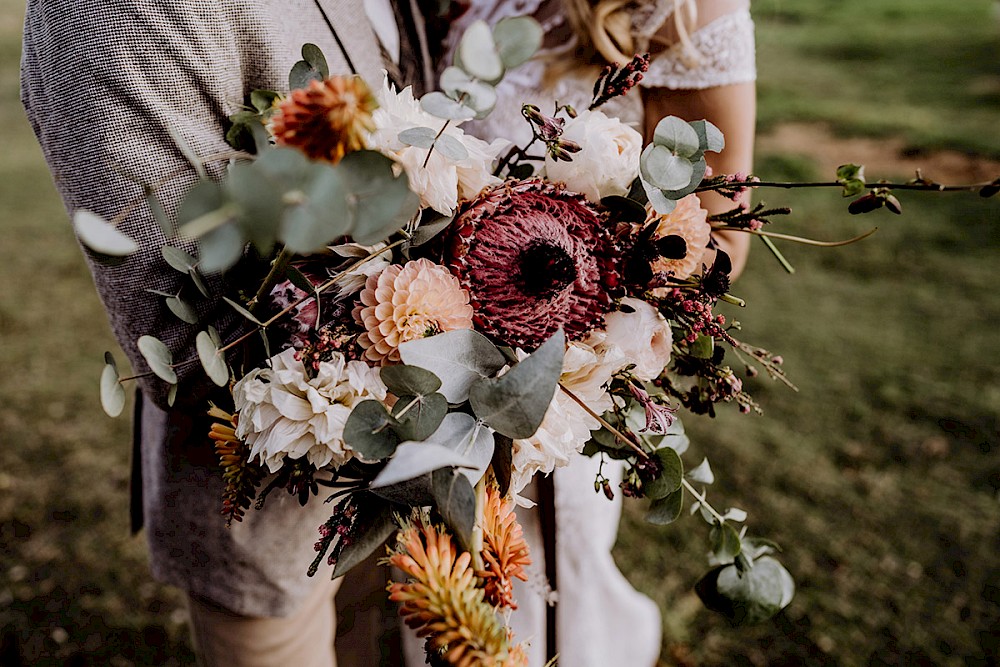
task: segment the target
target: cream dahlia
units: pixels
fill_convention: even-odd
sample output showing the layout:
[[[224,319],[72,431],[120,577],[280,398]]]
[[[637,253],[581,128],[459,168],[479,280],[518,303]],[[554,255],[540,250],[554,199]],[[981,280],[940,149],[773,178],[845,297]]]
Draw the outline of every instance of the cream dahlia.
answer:
[[[621,281],[618,269],[619,253],[607,228],[604,214],[581,195],[542,181],[531,180],[505,184],[487,191],[464,208],[449,229],[444,251],[444,261],[472,296],[476,328],[516,348],[535,349],[562,327],[570,338],[579,338],[601,325]]]
[[[684,257],[679,259],[659,258],[652,263],[653,272],[669,273],[680,279],[686,278],[698,271],[707,252],[707,246],[710,240],[711,227],[707,220],[707,211],[701,207],[699,198],[692,193],[678,201],[674,210],[668,214],[662,215],[651,212],[646,224],[658,220],[654,236],[654,240],[670,236],[678,236],[685,241],[687,251]]]
[[[364,358],[379,364],[400,361],[398,346],[407,341],[457,329],[471,329],[473,325],[473,311],[469,301],[469,295],[456,278],[444,267],[422,258],[403,265],[391,265],[379,274],[370,276],[360,296],[360,303],[353,311],[354,319],[366,329],[357,341],[364,350]]]
[[[354,456],[343,441],[344,426],[355,405],[364,400],[386,398],[386,388],[380,379],[378,370],[361,361],[347,361],[341,353],[333,353],[331,359],[320,363],[315,377],[310,378],[294,349],[290,348],[270,359],[270,367],[253,370],[233,387],[234,406],[238,413],[236,436],[250,446],[250,459],[258,458],[272,473],[280,470],[286,456],[293,459],[305,458],[317,468],[331,464],[338,466]]]
[[[289,96],[278,105],[279,112],[270,122],[270,130],[277,144],[297,147],[311,158],[326,160],[337,163],[346,153],[364,149],[367,133],[373,129],[372,112],[377,108],[377,103],[370,89],[359,76],[334,76],[322,81],[312,80],[306,88],[293,90]]]

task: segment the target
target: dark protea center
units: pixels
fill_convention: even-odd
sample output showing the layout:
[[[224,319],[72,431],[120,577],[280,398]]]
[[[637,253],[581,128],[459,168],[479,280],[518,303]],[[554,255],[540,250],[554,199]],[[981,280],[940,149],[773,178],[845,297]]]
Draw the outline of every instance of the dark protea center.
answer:
[[[607,228],[606,215],[582,196],[536,179],[497,186],[463,207],[451,228],[442,258],[471,296],[476,328],[509,345],[532,350],[550,337],[561,326],[570,338],[577,338],[602,325],[605,314],[610,310],[620,282],[618,271],[619,254]]]

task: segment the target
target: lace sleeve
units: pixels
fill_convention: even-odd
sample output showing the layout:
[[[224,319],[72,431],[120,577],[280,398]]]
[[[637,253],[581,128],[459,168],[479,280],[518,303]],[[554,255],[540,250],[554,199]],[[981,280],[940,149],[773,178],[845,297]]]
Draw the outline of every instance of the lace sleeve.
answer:
[[[655,57],[641,83],[645,87],[661,87],[673,89],[702,89],[725,85],[754,81],[756,77],[754,25],[749,12],[744,10],[726,14],[691,33],[691,41],[696,53],[695,58],[683,52],[683,47],[679,42]]]

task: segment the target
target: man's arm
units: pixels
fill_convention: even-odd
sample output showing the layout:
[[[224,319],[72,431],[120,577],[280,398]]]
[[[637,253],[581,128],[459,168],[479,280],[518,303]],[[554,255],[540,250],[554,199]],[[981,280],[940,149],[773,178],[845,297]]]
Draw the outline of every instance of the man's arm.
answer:
[[[69,213],[83,207],[110,220],[144,192],[141,186],[178,174],[157,192],[171,221],[182,196],[198,177],[169,133],[172,129],[201,157],[230,151],[224,140],[224,120],[243,101],[239,46],[217,3],[140,0],[29,0],[22,65],[22,100]],[[194,336],[210,323],[227,341],[237,337],[245,323],[217,299],[201,299],[189,278],[166,265],[160,252],[167,239],[145,204],[136,207],[119,228],[139,243],[140,251],[116,266],[105,266],[88,257],[95,283],[117,338],[138,373],[148,370],[135,344],[140,335],[150,334],[167,343],[177,363],[194,356]],[[199,363],[177,368],[180,384],[178,403],[192,404],[208,387]],[[185,324],[166,309],[163,298],[147,290],[178,294],[197,306],[199,324]],[[145,394],[165,408],[167,385],[154,377],[140,381]],[[223,291],[221,278],[206,281],[213,296]],[[210,176],[220,178],[223,165],[218,162],[209,167]]]

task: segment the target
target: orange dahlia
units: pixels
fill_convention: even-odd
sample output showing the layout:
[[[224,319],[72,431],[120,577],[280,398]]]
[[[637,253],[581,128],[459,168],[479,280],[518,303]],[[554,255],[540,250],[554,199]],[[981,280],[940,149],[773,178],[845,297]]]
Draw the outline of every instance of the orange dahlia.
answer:
[[[422,258],[403,265],[391,265],[380,273],[369,277],[360,296],[360,304],[353,311],[354,318],[366,329],[357,342],[364,350],[364,358],[372,362],[382,364],[400,361],[398,346],[407,341],[451,330],[472,328],[473,311],[469,301],[469,294],[460,286],[459,281],[444,267]]]
[[[513,597],[513,579],[527,580],[527,575],[524,568],[531,564],[528,547],[524,539],[522,526],[517,522],[512,501],[502,495],[496,484],[487,484],[482,528],[484,540],[482,552],[484,569],[475,573],[482,579],[487,601],[496,607],[505,606],[517,610],[517,605]]]
[[[372,113],[377,107],[377,103],[370,89],[359,76],[334,76],[322,81],[312,80],[307,88],[294,90],[278,107],[278,112],[270,123],[270,129],[278,144],[299,148],[312,159],[321,159],[336,163],[348,153],[365,148],[365,136],[374,129]]]
[[[647,219],[647,224],[658,220],[653,240],[676,236],[683,240],[686,247],[686,253],[683,257],[676,259],[657,258],[652,264],[653,272],[668,273],[679,279],[684,279],[698,271],[706,254],[711,232],[711,226],[707,220],[708,213],[701,205],[697,195],[692,194],[680,199],[672,212],[662,215],[652,212]]]

